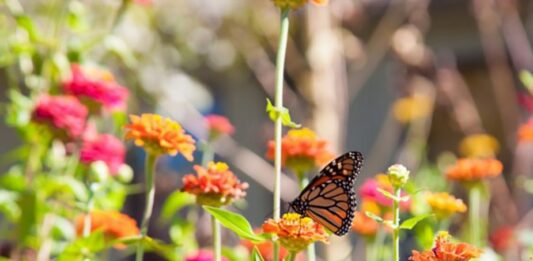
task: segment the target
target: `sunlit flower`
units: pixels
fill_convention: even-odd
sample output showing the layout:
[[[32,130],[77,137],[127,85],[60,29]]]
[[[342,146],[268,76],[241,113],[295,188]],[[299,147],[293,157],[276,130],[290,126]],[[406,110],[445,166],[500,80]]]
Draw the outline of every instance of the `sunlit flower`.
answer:
[[[252,252],[254,247],[256,247],[259,252],[264,259],[266,261],[273,261],[273,242],[271,241],[266,241],[256,244],[250,241],[246,240],[242,240],[241,243],[250,253]],[[279,256],[279,260],[284,260],[284,259],[289,253],[284,247],[280,247]],[[261,232],[260,228],[259,230],[254,232]],[[299,260],[300,254],[298,257],[297,255],[297,260]]]
[[[326,5],[328,1],[329,0],[272,0],[275,6],[276,6],[281,9],[296,9],[309,2],[310,2],[317,5]]]
[[[124,160],[126,151],[124,144],[118,139],[112,135],[106,134],[101,134],[91,139],[84,140],[80,153],[80,158],[81,162],[88,164],[97,161],[103,161],[107,166],[111,174],[117,174],[120,168],[124,164]]]
[[[453,243],[449,241],[449,236],[447,232],[439,232],[435,240],[435,245],[433,249],[422,252],[412,251],[412,255],[408,260],[415,261],[443,261],[441,260],[450,261],[467,261],[479,257],[482,251],[475,247],[466,243]]]
[[[328,235],[323,227],[308,217],[303,217],[299,214],[295,213],[285,213],[280,220],[269,219],[263,224],[262,228],[265,233],[275,233],[279,238],[281,245],[291,252],[297,253],[304,249],[310,244],[316,241],[328,242]]]
[[[445,175],[449,180],[464,181],[478,181],[486,178],[498,176],[502,173],[503,167],[502,163],[495,159],[486,159],[464,158],[465,159],[460,159],[452,166],[448,168]]]
[[[493,232],[491,234],[489,237],[490,242],[494,250],[500,253],[504,252],[514,245],[516,245],[517,241],[515,236],[514,227],[510,226],[504,226],[497,229]]]
[[[325,140],[318,138],[315,132],[306,128],[296,129],[289,130],[287,134],[282,139],[282,165],[294,171],[298,174],[306,173],[316,167],[321,167],[333,158],[333,154],[327,149],[327,143]],[[274,159],[275,141],[269,141],[266,157],[272,160]]]
[[[434,193],[428,192],[425,195],[426,201],[429,205],[438,218],[446,218],[456,213],[463,213],[467,211],[467,207],[460,198],[458,199],[451,195],[445,192]]]
[[[219,135],[224,134],[229,135],[233,134],[234,130],[233,126],[227,118],[223,116],[211,114],[205,117],[209,130],[209,139],[211,140],[216,139]]]
[[[135,220],[128,216],[117,211],[112,211],[95,210],[90,213],[91,221],[91,232],[98,231],[102,231],[107,238],[112,239],[117,239],[129,237],[138,236],[140,231]],[[83,233],[84,222],[85,216],[83,215],[76,218],[76,229],[78,236],[81,236]],[[115,247],[123,247],[122,245],[118,245]]]
[[[395,102],[393,106],[393,110],[394,116],[396,120],[402,123],[406,123],[427,117],[431,113],[432,105],[431,100],[425,95],[416,94],[411,96],[399,99]]]
[[[246,195],[245,189],[247,189],[249,184],[240,182],[230,169],[227,164],[222,162],[209,162],[207,169],[197,165],[194,168],[197,174],[189,174],[183,177],[183,191],[196,195],[197,201],[201,205],[220,206],[229,204],[233,201],[241,198]]]
[[[386,207],[392,207],[393,203],[393,200],[387,197],[377,189],[381,189],[390,193],[393,193],[394,188],[390,182],[388,176],[384,174],[377,174],[374,178],[368,179],[363,183],[359,192],[362,198],[365,200],[376,202],[380,205]],[[400,201],[400,208],[406,210],[410,208],[411,202],[410,200],[406,201]],[[407,195],[402,193],[402,197]]]
[[[192,137],[186,134],[180,124],[168,118],[163,118],[162,116],[154,114],[142,114],[141,116],[131,115],[130,116],[131,123],[125,126],[126,130],[126,140],[134,140],[136,145],[142,147],[150,153],[158,155],[166,153],[174,156],[178,153],[181,153],[187,160],[192,161],[194,156],[192,154],[195,149],[195,143]]]
[[[518,140],[520,143],[533,142],[533,120],[531,120],[526,123],[521,125],[518,130]]]
[[[212,251],[210,250],[200,249],[202,250],[199,250],[195,253],[187,256],[185,259],[185,261],[214,261],[214,255]],[[222,259],[223,261],[227,261],[229,260],[224,257],[222,257]]]
[[[89,107],[91,111],[99,112],[102,107],[109,110],[123,110],[126,106],[126,100],[128,96],[128,89],[116,83],[116,82],[113,76],[110,72],[94,67],[83,67],[78,64],[73,64],[71,67],[72,77],[63,83],[63,87],[66,93],[76,96]]]
[[[32,114],[32,119],[36,122],[46,125],[60,138],[65,138],[69,139],[78,138],[83,133],[85,126],[88,113],[87,108],[79,102],[79,100],[72,96],[50,96],[46,95],[39,98]]]
[[[379,223],[365,214],[361,212],[356,211],[354,214],[355,218],[352,224],[352,231],[353,231],[364,236],[374,236],[379,228]]]
[[[466,137],[461,141],[460,146],[460,150],[462,155],[466,157],[495,157],[499,149],[499,144],[496,138],[490,135],[484,134],[473,134],[475,135],[470,135]]]

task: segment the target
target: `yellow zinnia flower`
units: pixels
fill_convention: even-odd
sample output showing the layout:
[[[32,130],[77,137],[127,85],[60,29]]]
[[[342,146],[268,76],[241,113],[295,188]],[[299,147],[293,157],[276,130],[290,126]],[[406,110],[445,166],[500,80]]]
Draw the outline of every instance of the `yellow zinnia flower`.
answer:
[[[484,134],[473,134],[475,135],[470,135],[463,139],[460,144],[460,152],[466,157],[495,157],[499,149],[499,144],[496,138],[490,135]]]
[[[429,205],[438,218],[446,218],[450,216],[455,213],[463,213],[467,211],[467,207],[460,198],[459,200],[452,195],[445,192],[434,193],[428,192],[425,196],[426,201]]]

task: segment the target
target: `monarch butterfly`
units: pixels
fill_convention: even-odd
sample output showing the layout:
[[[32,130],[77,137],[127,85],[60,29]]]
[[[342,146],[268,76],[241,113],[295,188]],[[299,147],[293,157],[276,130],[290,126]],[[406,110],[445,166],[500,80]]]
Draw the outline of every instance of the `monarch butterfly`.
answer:
[[[296,199],[289,203],[290,208],[300,215],[309,217],[324,226],[335,234],[341,236],[347,233],[351,227],[354,216],[355,209],[357,204],[354,186],[354,182],[358,175],[362,167],[363,161],[362,153],[353,151],[344,154],[332,161],[320,171],[319,175],[313,178]]]

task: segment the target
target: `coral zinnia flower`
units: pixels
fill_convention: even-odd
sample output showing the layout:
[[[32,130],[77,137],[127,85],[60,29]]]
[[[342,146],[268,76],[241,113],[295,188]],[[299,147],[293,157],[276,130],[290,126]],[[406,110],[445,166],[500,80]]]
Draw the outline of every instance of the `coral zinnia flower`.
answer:
[[[460,159],[452,166],[448,168],[445,174],[449,180],[464,181],[478,181],[486,178],[498,176],[502,173],[503,167],[502,163],[498,160],[494,159],[485,159],[463,158],[465,159]]]
[[[207,169],[197,165],[194,168],[198,175],[189,174],[183,177],[183,191],[196,195],[197,203],[204,205],[216,206],[216,207],[229,204],[233,201],[243,197],[246,195],[245,189],[247,189],[248,185],[247,183],[241,183],[229,168],[227,164],[222,162],[209,162]]]
[[[110,239],[118,239],[127,237],[131,237],[139,235],[139,229],[135,220],[128,216],[117,211],[94,210],[90,213],[91,221],[91,232],[95,231],[100,230]],[[81,236],[83,233],[84,222],[85,216],[81,214],[76,220],[76,229],[78,236]],[[116,247],[122,247],[124,246],[118,245]]]
[[[308,217],[303,217],[299,214],[295,213],[285,213],[280,220],[268,219],[262,226],[263,231],[266,233],[275,233],[279,238],[281,245],[291,252],[297,253],[306,248],[310,244],[316,241],[328,242],[328,235],[323,227]]]
[[[128,96],[128,89],[116,83],[112,74],[108,71],[97,68],[89,67],[85,68],[76,63],[71,66],[72,78],[63,83],[63,87],[66,92],[80,98],[92,111],[99,112],[102,107],[109,110],[125,109],[126,105],[126,100]]]
[[[106,134],[101,134],[89,139],[84,140],[80,153],[80,158],[81,162],[88,164],[97,161],[103,161],[107,166],[111,174],[117,174],[120,167],[124,164],[124,160],[126,151],[124,144],[118,139],[112,135]]]
[[[186,261],[211,261],[215,260],[213,252],[209,250],[208,250],[203,249],[199,250],[195,253],[186,257],[185,260]],[[226,261],[228,261],[229,260],[224,257],[222,257],[221,260]]]
[[[293,10],[298,8],[309,2],[312,2],[313,4],[320,5],[326,5],[328,1],[329,0],[272,0],[275,6],[276,6],[281,9],[291,9]]]
[[[359,193],[364,200],[368,200],[374,202],[376,202],[380,205],[384,207],[392,207],[393,203],[392,199],[388,198],[379,191],[378,192],[378,188],[389,192],[393,194],[393,187],[389,180],[388,176],[384,174],[377,174],[374,178],[368,179],[362,185]],[[400,208],[405,210],[410,208],[411,202],[410,200],[406,201],[400,201]],[[402,193],[402,197],[407,194]]]
[[[455,243],[449,242],[449,234],[446,232],[439,232],[435,241],[435,246],[432,250],[428,250],[421,253],[417,251],[412,251],[412,255],[408,260],[415,261],[439,261],[443,260],[450,261],[467,261],[473,258],[479,257],[481,253],[481,250],[473,246],[466,243]]]
[[[533,120],[531,120],[526,123],[521,125],[518,130],[518,141],[521,143],[529,142],[533,142]]]
[[[219,135],[224,134],[230,135],[234,133],[234,128],[233,126],[226,117],[218,115],[212,114],[205,117],[209,130],[209,139],[211,140],[216,139]]]
[[[430,100],[427,96],[416,94],[415,95],[399,99],[394,103],[393,107],[393,111],[395,119],[401,123],[406,123],[410,122],[427,117],[431,112],[432,105]]]
[[[425,198],[427,202],[430,206],[438,218],[446,218],[457,212],[463,213],[467,211],[467,207],[460,198],[458,199],[451,195],[445,192],[435,193],[429,192],[425,194]]]
[[[126,140],[134,140],[136,145],[143,147],[150,153],[158,155],[166,153],[174,156],[178,153],[181,153],[187,160],[192,161],[194,156],[192,154],[195,149],[195,143],[193,139],[190,135],[186,135],[180,124],[168,118],[163,118],[162,116],[154,114],[142,114],[141,116],[131,115],[130,116],[131,123],[125,126],[126,130]]]
[[[325,164],[334,157],[327,149],[327,143],[324,139],[319,139],[315,133],[311,130],[306,128],[301,129],[297,129],[289,130],[287,134],[282,139],[282,165],[290,169],[299,174],[308,172],[314,168],[319,167]],[[267,158],[274,160],[275,141],[268,141],[268,149],[266,154]]]
[[[352,231],[353,231],[364,236],[371,236],[375,235],[379,227],[379,223],[362,212],[357,211],[354,213],[355,217],[352,226]]]
[[[52,132],[56,134],[60,138],[64,138],[71,139],[79,137],[83,133],[88,113],[87,108],[79,102],[79,100],[72,96],[50,96],[46,95],[39,98],[32,114],[32,118],[35,122],[44,124],[51,128]]]

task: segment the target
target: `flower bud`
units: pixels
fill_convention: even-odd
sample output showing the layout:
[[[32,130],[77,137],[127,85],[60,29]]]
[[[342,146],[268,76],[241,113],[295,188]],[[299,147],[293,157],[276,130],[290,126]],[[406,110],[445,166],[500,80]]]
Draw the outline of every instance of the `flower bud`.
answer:
[[[122,164],[119,168],[119,169],[117,173],[117,178],[120,182],[125,183],[130,183],[133,179],[133,171],[131,167],[130,166],[126,164]]]
[[[101,161],[96,161],[92,163],[91,162],[89,171],[90,179],[92,182],[99,183],[104,182],[107,178],[109,174],[109,170],[105,162]]]
[[[400,164],[394,164],[388,168],[388,172],[387,172],[389,179],[391,183],[394,187],[403,187],[407,182],[409,178],[409,175],[410,171],[404,166]]]

